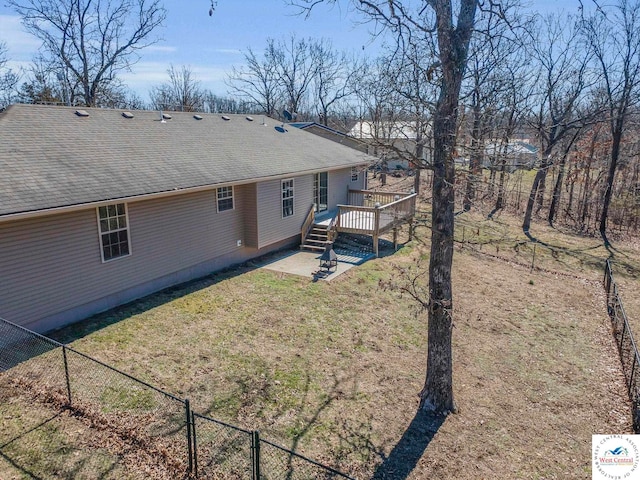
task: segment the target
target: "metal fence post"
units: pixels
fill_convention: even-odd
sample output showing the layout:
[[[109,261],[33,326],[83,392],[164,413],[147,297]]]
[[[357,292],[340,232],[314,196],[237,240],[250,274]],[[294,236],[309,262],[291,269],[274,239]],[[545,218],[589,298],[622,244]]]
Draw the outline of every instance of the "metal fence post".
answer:
[[[67,356],[66,347],[64,344],[62,347],[63,358],[65,373],[67,392],[68,402],[70,406],[72,402],[72,400],[70,382],[70,378],[68,364]]]
[[[198,473],[197,450],[197,438],[196,425],[195,416],[192,410],[191,415],[192,442],[193,448],[192,454],[193,456],[193,470],[194,478],[198,479]]]
[[[631,353],[634,353],[634,357],[632,362],[632,366],[628,388],[628,393],[631,399],[633,400],[633,394],[632,389],[635,384],[634,379],[634,377],[636,369],[635,370],[636,365],[637,357],[634,352]]]
[[[192,438],[191,411],[189,399],[185,399],[186,426],[187,445],[188,455],[188,473],[191,474],[193,473],[193,461]]]
[[[259,431],[255,430],[256,431],[252,431],[251,438],[252,465],[252,480],[260,480],[260,442]]]

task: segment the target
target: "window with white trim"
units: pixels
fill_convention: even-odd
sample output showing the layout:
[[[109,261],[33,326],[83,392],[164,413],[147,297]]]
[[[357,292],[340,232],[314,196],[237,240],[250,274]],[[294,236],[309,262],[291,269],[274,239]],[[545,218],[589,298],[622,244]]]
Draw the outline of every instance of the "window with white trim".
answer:
[[[351,167],[351,182],[355,182],[358,181],[359,177],[358,167]]]
[[[97,209],[102,261],[106,262],[124,256],[130,255],[130,246],[128,229],[127,208],[126,203],[120,203],[98,207]]]
[[[217,189],[217,211],[222,212],[228,210],[233,210],[234,206],[233,195],[233,186],[228,186],[226,187],[221,187]]]
[[[283,218],[294,215],[294,179],[289,179],[287,180],[282,180],[282,189],[281,187],[282,195],[282,216]]]

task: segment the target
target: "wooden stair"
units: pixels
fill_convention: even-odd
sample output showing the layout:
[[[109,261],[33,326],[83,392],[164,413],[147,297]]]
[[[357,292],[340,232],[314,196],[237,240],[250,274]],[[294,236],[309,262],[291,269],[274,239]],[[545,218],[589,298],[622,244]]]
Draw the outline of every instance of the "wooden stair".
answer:
[[[301,250],[304,250],[316,252],[323,252],[327,243],[330,243],[329,237],[330,233],[330,227],[323,225],[314,224],[311,229],[304,242],[300,247]]]

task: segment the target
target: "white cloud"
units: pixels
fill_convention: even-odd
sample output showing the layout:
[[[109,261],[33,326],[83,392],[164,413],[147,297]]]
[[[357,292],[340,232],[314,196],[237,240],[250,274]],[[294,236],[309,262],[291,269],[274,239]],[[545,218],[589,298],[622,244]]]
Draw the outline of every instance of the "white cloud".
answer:
[[[7,55],[8,59],[18,62],[24,62],[28,63],[32,59],[34,54],[40,46],[40,41],[35,37],[24,30],[18,15],[0,15],[0,42],[4,42],[8,48]]]
[[[145,46],[144,52],[153,53],[160,53],[158,54],[167,53],[173,53],[178,51],[178,47],[173,46],[151,45],[146,47]]]
[[[214,49],[213,52],[216,53],[232,55],[240,55],[242,54],[242,50],[238,49],[225,49],[222,48],[218,49]]]

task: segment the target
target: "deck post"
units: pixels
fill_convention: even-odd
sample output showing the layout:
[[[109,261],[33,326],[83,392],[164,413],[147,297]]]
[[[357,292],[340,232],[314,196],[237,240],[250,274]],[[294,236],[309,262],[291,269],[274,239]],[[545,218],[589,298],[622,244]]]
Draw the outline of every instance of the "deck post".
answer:
[[[381,207],[380,203],[376,203],[374,211],[375,216],[374,223],[374,227],[373,240],[374,252],[377,259],[379,255],[379,229],[380,215]]]

